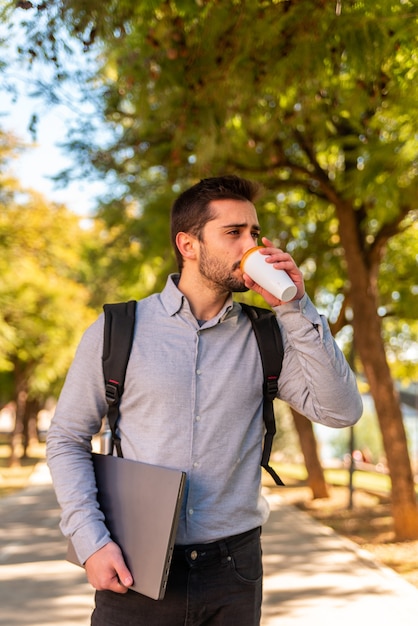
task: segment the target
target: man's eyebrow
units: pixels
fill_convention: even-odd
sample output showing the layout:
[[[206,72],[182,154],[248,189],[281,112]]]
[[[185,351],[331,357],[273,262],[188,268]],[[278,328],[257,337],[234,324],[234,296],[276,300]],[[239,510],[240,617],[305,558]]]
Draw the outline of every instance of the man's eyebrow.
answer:
[[[233,223],[231,224],[226,224],[219,227],[223,229],[232,228],[243,228],[248,227],[248,223]],[[254,224],[251,228],[252,230],[256,230],[257,232],[261,232],[261,228],[258,224]]]

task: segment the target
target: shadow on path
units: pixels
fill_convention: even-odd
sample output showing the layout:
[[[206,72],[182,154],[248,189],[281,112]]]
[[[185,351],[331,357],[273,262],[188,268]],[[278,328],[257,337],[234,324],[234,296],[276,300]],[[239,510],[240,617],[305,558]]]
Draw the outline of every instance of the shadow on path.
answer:
[[[368,626],[371,620],[379,626],[411,626],[415,621],[418,604],[418,590],[387,568],[379,566],[369,554],[293,507],[281,503],[278,490],[273,489],[267,493],[272,509],[269,521],[263,528],[264,576],[264,597],[262,626]],[[86,580],[83,570],[65,561],[66,543],[58,527],[60,513],[46,468],[41,466],[37,481],[27,489],[0,501],[0,625],[5,626],[89,626],[94,592]]]

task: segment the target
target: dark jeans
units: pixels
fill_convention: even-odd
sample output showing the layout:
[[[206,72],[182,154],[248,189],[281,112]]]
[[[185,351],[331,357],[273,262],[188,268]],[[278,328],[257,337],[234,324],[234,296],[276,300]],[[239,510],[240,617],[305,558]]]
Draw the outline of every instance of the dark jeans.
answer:
[[[261,530],[257,529],[214,543],[175,547],[166,593],[163,600],[153,600],[130,590],[125,594],[118,594],[108,591],[96,591],[96,607],[92,616],[91,626],[259,626],[261,612],[262,590],[262,563],[260,538]]]

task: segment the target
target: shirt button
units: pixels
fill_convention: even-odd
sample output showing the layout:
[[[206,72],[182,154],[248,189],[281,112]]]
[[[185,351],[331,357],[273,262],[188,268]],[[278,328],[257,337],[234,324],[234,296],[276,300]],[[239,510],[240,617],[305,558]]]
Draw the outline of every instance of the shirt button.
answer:
[[[195,419],[198,423],[201,419],[201,416],[199,415],[197,415]]]
[[[188,512],[189,512],[189,515],[193,515],[194,511],[193,508],[190,508]]]
[[[198,468],[200,465],[200,463],[198,462],[194,462],[193,465],[194,468]]]
[[[198,554],[196,550],[194,550],[190,553],[190,557],[192,560],[196,560],[198,556]]]
[[[200,375],[201,374],[201,370],[199,369],[197,369],[196,372],[197,375]]]

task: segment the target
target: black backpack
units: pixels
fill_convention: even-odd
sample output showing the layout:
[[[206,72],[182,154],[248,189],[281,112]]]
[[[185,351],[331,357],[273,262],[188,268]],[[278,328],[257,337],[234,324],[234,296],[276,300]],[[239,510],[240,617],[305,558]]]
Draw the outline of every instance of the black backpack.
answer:
[[[127,302],[104,305],[105,322],[104,327],[103,362],[103,368],[106,392],[106,399],[109,406],[107,417],[112,437],[111,452],[115,446],[118,456],[122,457],[121,441],[117,433],[117,423],[119,416],[119,405],[124,388],[125,374],[130,354],[134,333],[136,301],[132,300]],[[283,352],[283,344],[280,330],[276,321],[275,314],[269,310],[240,303],[242,308],[250,319],[256,336],[262,361],[264,379],[263,386],[263,417],[266,428],[261,465],[272,477],[277,485],[285,485],[269,463],[272,445],[276,429],[273,406],[273,401],[277,394],[278,388],[278,379],[282,368]]]

